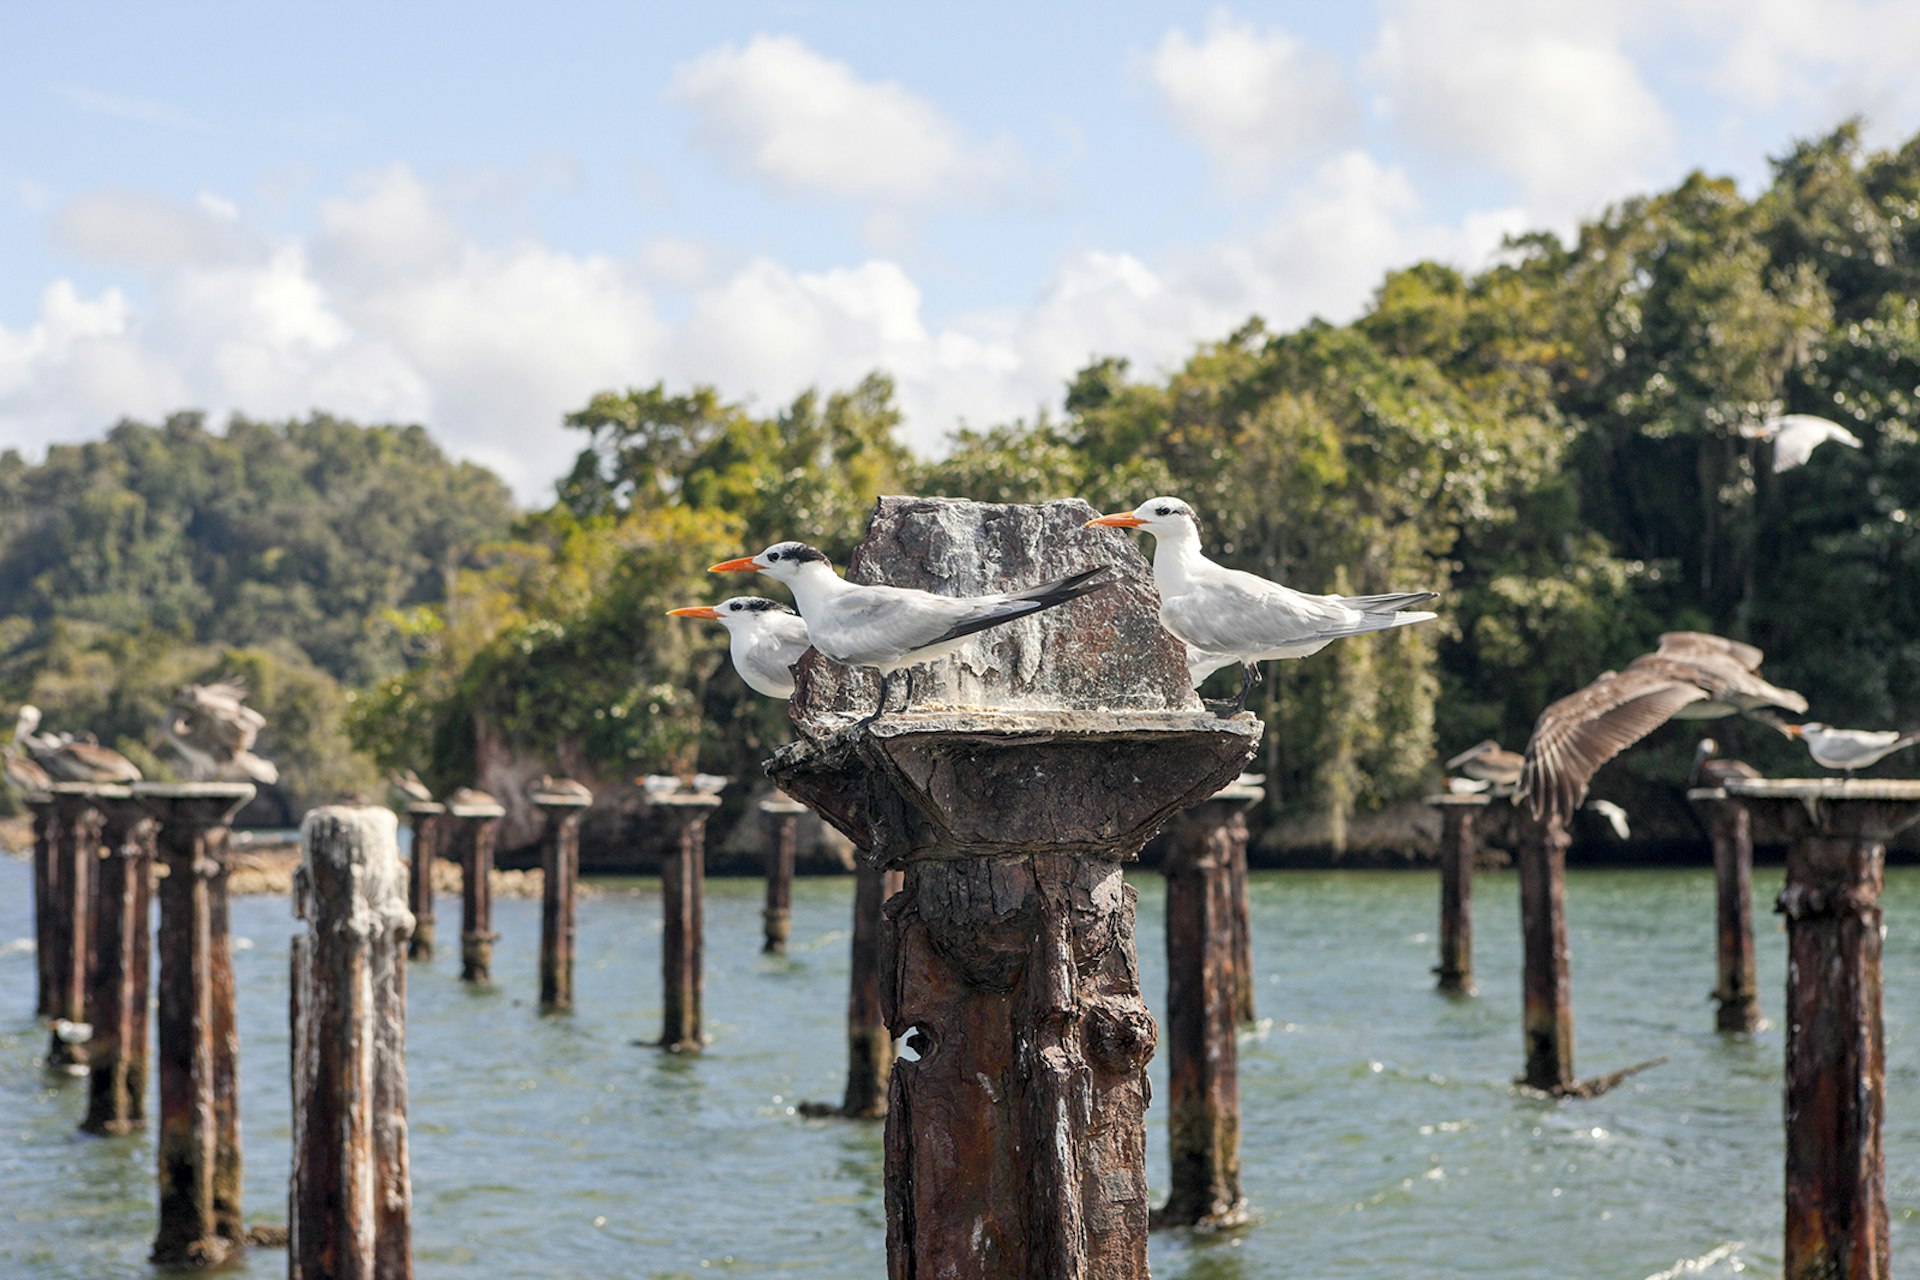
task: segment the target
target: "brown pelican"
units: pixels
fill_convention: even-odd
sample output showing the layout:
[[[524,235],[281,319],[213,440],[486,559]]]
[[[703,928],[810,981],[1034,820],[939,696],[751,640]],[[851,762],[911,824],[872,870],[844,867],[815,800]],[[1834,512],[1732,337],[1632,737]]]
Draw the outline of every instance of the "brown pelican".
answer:
[[[1920,732],[1901,733],[1895,730],[1871,731],[1836,729],[1817,722],[1782,726],[1784,732],[1806,744],[1813,760],[1822,767],[1852,772],[1858,769],[1870,767],[1892,753],[1920,741]]]
[[[1758,778],[1762,776],[1757,769],[1743,761],[1717,756],[1718,745],[1715,739],[1708,737],[1702,739],[1697,747],[1689,782],[1691,788],[1723,788],[1728,781]]]
[[[1523,759],[1519,754],[1503,749],[1495,739],[1486,739],[1447,761],[1444,767],[1448,770],[1457,770],[1466,777],[1502,787],[1510,787],[1517,783],[1520,777]]]
[[[43,745],[33,735],[39,719],[37,708],[24,705],[19,712],[14,733],[8,745],[0,751],[0,766],[9,782],[21,792],[30,794],[44,791],[54,781],[46,770],[34,761],[30,753],[36,745]]]
[[[432,793],[412,769],[390,771],[387,777],[392,798],[402,807],[412,804],[427,804],[433,801]]]
[[[591,802],[592,793],[584,784],[569,778],[556,778],[551,775],[544,775],[528,787],[528,794],[532,799],[547,796]]]
[[[476,788],[460,787],[446,797],[445,802],[449,808],[500,807],[499,801],[491,795]]]
[[[143,780],[141,771],[122,754],[100,745],[89,735],[34,736],[30,730],[39,723],[40,714],[36,708],[23,705],[19,714],[21,723],[27,726],[26,734],[16,729],[16,739],[28,747],[34,760],[53,781],[105,785],[126,784]]]
[[[1586,687],[1551,704],[1539,717],[1525,752],[1518,793],[1525,795],[1536,821],[1556,818],[1565,823],[1584,797],[1590,780],[1603,764],[1672,718],[1695,719],[1750,713],[1765,707],[1805,708],[1804,696],[1771,685],[1754,673],[1764,656],[1756,647],[1696,631],[1663,634],[1656,652],[1638,657],[1621,672],[1606,672]]]
[[[259,712],[245,705],[247,686],[239,679],[229,678],[207,685],[187,684],[180,687],[161,725],[167,742],[186,762],[190,776],[197,781],[245,781],[268,785],[278,782],[278,769],[269,761],[252,753],[252,747],[266,722]]]

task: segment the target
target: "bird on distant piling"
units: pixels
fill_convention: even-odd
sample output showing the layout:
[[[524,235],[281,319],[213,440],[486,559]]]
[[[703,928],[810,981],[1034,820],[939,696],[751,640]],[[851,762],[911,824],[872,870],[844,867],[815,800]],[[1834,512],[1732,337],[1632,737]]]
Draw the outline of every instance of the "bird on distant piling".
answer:
[[[1771,417],[1758,424],[1741,427],[1740,433],[1750,438],[1770,440],[1773,453],[1772,471],[1779,473],[1804,465],[1820,445],[1831,442],[1857,449],[1862,447],[1861,440],[1845,428],[1830,420],[1810,414],[1788,414]]]
[[[251,782],[269,786],[279,781],[278,769],[272,763],[251,751],[266,721],[258,711],[244,704],[249,691],[243,681],[230,677],[206,685],[186,684],[179,688],[161,723],[166,742],[185,760],[190,776],[196,781]]]
[[[31,794],[44,792],[54,779],[36,762],[30,754],[35,741],[33,731],[38,726],[39,712],[31,706],[22,706],[12,736],[4,749],[0,749],[0,767],[8,781],[22,793]]]
[[[100,785],[118,785],[141,781],[143,776],[138,767],[117,751],[102,746],[90,735],[48,735],[34,733],[42,718],[38,708],[26,704],[19,709],[14,741],[25,746],[36,764],[49,776],[51,781]]]
[[[729,652],[734,669],[751,689],[770,698],[791,699],[795,688],[792,668],[810,645],[807,623],[791,608],[772,600],[756,597],[732,597],[715,606],[696,606],[668,610],[668,615],[716,620],[729,632]]]
[[[1087,522],[1091,526],[1142,529],[1156,537],[1152,570],[1161,598],[1160,619],[1167,630],[1190,647],[1189,669],[1193,671],[1192,650],[1242,663],[1243,683],[1230,711],[1243,711],[1250,689],[1260,678],[1258,663],[1266,659],[1299,658],[1318,652],[1333,640],[1434,619],[1435,613],[1406,611],[1438,597],[1430,591],[1354,597],[1309,594],[1211,561],[1202,551],[1200,523],[1191,506],[1175,497],[1151,498],[1131,512],[1108,514]]]
[[[429,804],[433,802],[432,792],[412,769],[390,771],[387,776],[391,797],[402,807],[413,804]]]
[[[1757,769],[1743,761],[1719,756],[1717,740],[1707,736],[1698,743],[1689,779],[1689,788],[1721,789],[1730,781],[1756,779],[1762,776]]]
[[[835,574],[826,555],[803,543],[785,540],[757,554],[712,565],[711,572],[763,572],[790,587],[813,646],[829,658],[850,666],[872,668],[880,673],[882,689],[874,711],[858,723],[868,725],[886,710],[893,674],[908,671],[904,711],[912,699],[912,668],[954,653],[974,634],[1065,603],[1114,584],[1105,565],[1020,591],[972,596],[947,596],[911,588],[849,582]]]
[[[579,781],[569,778],[557,778],[551,775],[543,775],[527,788],[528,796],[536,800],[542,797],[556,797],[587,802],[592,800],[591,790]]]
[[[1783,733],[1803,741],[1813,761],[1825,768],[1851,772],[1872,766],[1889,755],[1920,741],[1920,731],[1902,733],[1896,730],[1871,731],[1838,729],[1816,722],[1781,726]]]
[[[1456,770],[1465,777],[1501,787],[1513,787],[1519,780],[1523,763],[1522,755],[1502,748],[1496,740],[1489,738],[1478,743],[1447,761],[1444,767],[1448,770]]]
[[[1554,702],[1540,714],[1526,748],[1515,802],[1524,796],[1536,821],[1569,821],[1594,775],[1602,765],[1670,719],[1700,719],[1753,713],[1769,706],[1803,710],[1807,701],[1798,693],[1771,685],[1755,673],[1764,655],[1755,647],[1703,632],[1664,633],[1655,652],[1638,657],[1621,672],[1606,672],[1584,688]]]
[[[500,807],[499,801],[492,795],[476,788],[468,787],[456,788],[443,802],[450,808]]]

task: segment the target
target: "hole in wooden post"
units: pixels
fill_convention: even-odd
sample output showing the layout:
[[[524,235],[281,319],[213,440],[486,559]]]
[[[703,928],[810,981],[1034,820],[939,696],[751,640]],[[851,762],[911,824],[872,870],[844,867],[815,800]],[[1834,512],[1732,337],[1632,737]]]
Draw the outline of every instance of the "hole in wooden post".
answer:
[[[937,1042],[931,1029],[916,1025],[909,1028],[899,1039],[897,1044],[899,1061],[918,1062],[930,1057],[935,1050]]]

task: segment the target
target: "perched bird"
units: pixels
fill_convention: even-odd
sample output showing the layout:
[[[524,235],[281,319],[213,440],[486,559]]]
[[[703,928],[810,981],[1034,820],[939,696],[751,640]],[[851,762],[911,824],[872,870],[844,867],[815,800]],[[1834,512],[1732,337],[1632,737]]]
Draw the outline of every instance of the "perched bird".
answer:
[[[1588,784],[1602,765],[1670,719],[1698,719],[1752,713],[1766,707],[1805,708],[1806,700],[1798,693],[1772,686],[1755,673],[1764,655],[1755,647],[1706,633],[1674,632],[1662,634],[1657,651],[1638,657],[1621,672],[1605,672],[1588,686],[1554,702],[1540,714],[1526,748],[1516,799],[1524,795],[1536,820],[1568,820],[1585,795]]]
[[[1447,794],[1462,795],[1472,795],[1487,792],[1491,786],[1490,782],[1465,777],[1449,776],[1444,779],[1445,790]]]
[[[1740,433],[1750,438],[1771,440],[1773,452],[1773,472],[1779,473],[1804,465],[1818,446],[1829,441],[1857,449],[1863,447],[1860,439],[1835,422],[1810,414],[1787,414],[1771,417],[1762,423],[1742,428]]]
[[[430,804],[433,800],[431,791],[412,769],[390,771],[387,776],[391,797],[402,807],[412,804]]]
[[[278,782],[278,769],[270,762],[251,751],[266,721],[258,711],[245,705],[248,688],[239,679],[229,678],[205,685],[187,684],[180,687],[162,721],[162,730],[168,744],[182,757],[195,781],[243,781],[269,785]]]
[[[23,706],[20,710],[12,737],[4,750],[0,752],[0,764],[8,781],[24,794],[42,792],[54,781],[47,771],[34,761],[30,753],[36,744],[45,746],[33,735],[39,721],[40,712],[32,706]]]
[[[1757,769],[1743,761],[1718,756],[1718,744],[1713,737],[1705,737],[1698,743],[1689,780],[1689,788],[1722,789],[1728,781],[1758,778],[1762,776]]]
[[[792,667],[810,645],[807,624],[789,607],[772,600],[756,597],[732,597],[715,606],[696,606],[668,610],[668,615],[718,620],[729,632],[729,649],[732,665],[745,683],[756,692],[772,698],[791,699],[795,688]]]
[[[544,796],[560,797],[590,802],[592,798],[591,790],[576,780],[568,778],[556,778],[550,775],[544,775],[528,787],[528,796],[537,799]]]
[[[1511,787],[1519,781],[1523,763],[1522,755],[1501,748],[1496,740],[1485,739],[1446,762],[1444,767],[1448,770],[1457,770],[1467,778],[1482,781],[1494,786]]]
[[[473,787],[459,787],[447,796],[444,802],[450,808],[500,807],[498,800],[490,794]]]
[[[35,735],[34,730],[40,724],[41,714],[36,707],[24,706],[19,710],[15,739],[29,750],[33,760],[55,782],[114,785],[141,781],[143,776],[140,770],[122,754],[100,745],[89,735]]]
[[[764,572],[790,587],[814,649],[845,665],[876,669],[881,675],[880,696],[874,712],[859,722],[867,725],[886,710],[891,679],[895,672],[908,669],[906,703],[912,700],[911,668],[954,653],[975,633],[1057,606],[1113,584],[1105,565],[1021,591],[974,596],[946,596],[911,588],[849,582],[835,574],[826,555],[800,542],[786,540],[757,554],[712,565],[711,572]]]
[[[695,773],[686,783],[694,793],[704,795],[714,795],[724,790],[731,780],[728,776],[699,773]]]
[[[1807,747],[1814,762],[1826,768],[1851,772],[1874,765],[1890,754],[1920,741],[1920,731],[1903,734],[1895,730],[1873,731],[1836,729],[1817,722],[1782,726],[1783,732],[1802,741]]]
[[[678,777],[671,775],[647,775],[635,780],[641,784],[644,794],[649,801],[658,801],[670,796],[678,794],[682,791],[682,783]]]
[[[1260,660],[1306,657],[1337,639],[1429,620],[1437,616],[1430,612],[1401,612],[1436,598],[1432,591],[1358,597],[1308,594],[1211,561],[1202,553],[1199,520],[1189,505],[1174,497],[1150,498],[1131,512],[1099,516],[1088,525],[1143,529],[1154,536],[1153,576],[1161,597],[1160,619],[1167,630],[1190,646],[1189,669],[1194,670],[1191,649],[1242,663],[1243,683],[1232,710],[1241,710],[1258,675]]]

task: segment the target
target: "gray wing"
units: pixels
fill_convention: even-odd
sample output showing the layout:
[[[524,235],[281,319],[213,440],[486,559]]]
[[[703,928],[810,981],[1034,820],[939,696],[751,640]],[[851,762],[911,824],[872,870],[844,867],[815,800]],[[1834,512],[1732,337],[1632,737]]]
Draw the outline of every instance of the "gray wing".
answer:
[[[1033,610],[1032,604],[999,597],[945,597],[918,590],[877,585],[862,585],[837,596],[831,622],[816,629],[815,643],[836,660],[853,663],[887,662],[940,641],[958,625],[995,613],[1011,618]]]
[[[1228,570],[1197,585],[1197,589],[1163,603],[1162,617],[1174,634],[1199,649],[1217,653],[1252,654],[1287,645],[1338,638],[1386,629],[1414,620],[1391,612],[1368,613],[1349,608],[1330,598],[1302,593],[1243,572]]]

